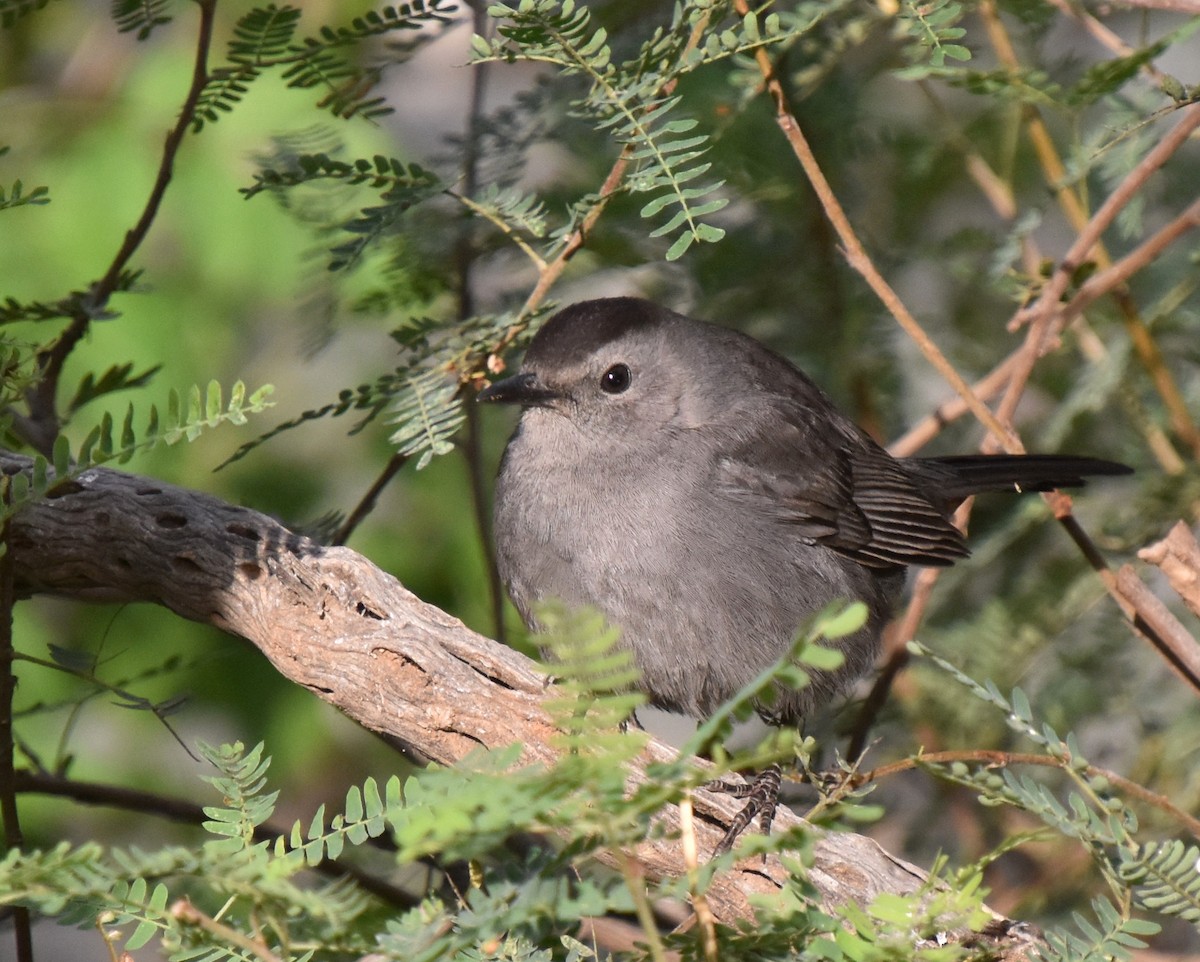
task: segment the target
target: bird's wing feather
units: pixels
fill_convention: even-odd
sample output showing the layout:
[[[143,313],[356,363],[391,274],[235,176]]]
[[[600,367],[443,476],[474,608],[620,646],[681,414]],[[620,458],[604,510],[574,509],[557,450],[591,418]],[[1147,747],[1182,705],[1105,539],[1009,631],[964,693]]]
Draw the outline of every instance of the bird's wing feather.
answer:
[[[903,467],[837,412],[777,397],[775,405],[784,408],[771,418],[741,418],[733,427],[734,432],[718,456],[715,480],[718,490],[738,500],[757,502],[758,508],[779,523],[790,526],[798,538],[827,547],[866,566],[876,568],[916,565],[946,565],[968,554],[963,537],[946,516],[946,512]]]

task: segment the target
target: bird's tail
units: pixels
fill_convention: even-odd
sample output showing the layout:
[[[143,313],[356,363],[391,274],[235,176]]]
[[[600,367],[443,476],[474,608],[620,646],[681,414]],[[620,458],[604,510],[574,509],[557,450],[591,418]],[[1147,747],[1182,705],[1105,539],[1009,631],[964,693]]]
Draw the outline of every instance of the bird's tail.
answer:
[[[1132,469],[1123,464],[1096,458],[1066,455],[970,455],[915,459],[948,476],[941,486],[949,498],[961,499],[976,493],[991,491],[1046,491],[1062,487],[1083,486],[1088,476],[1108,476],[1131,474]]]

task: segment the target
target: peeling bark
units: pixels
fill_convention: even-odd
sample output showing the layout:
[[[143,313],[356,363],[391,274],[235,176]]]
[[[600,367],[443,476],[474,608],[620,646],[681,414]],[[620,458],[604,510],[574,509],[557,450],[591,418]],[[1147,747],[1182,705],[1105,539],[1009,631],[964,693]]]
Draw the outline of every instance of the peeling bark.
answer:
[[[541,705],[547,693],[544,677],[526,657],[468,629],[459,621],[416,597],[394,578],[351,549],[326,547],[292,532],[267,516],[200,493],[117,471],[98,467],[55,489],[50,496],[21,508],[10,526],[18,597],[51,594],[87,601],[143,601],[163,605],[184,618],[215,626],[254,643],[283,675],[420,758],[450,766],[473,749],[523,745],[522,763],[553,763],[553,723]],[[921,870],[888,854],[868,837],[845,833],[819,833],[809,878],[830,906],[849,901],[867,903],[880,892],[912,893],[926,881]],[[707,898],[716,918],[728,922],[750,915],[749,896],[778,893],[788,874],[778,858],[746,860],[715,880]],[[665,837],[646,840],[632,854],[649,880],[680,876],[687,872],[678,838],[679,810],[668,805],[661,814]],[[702,852],[712,852],[741,802],[700,790],[695,799],[697,842]],[[998,958],[1020,958],[1036,940],[1030,927],[998,919],[990,943]],[[27,458],[0,452],[0,469],[10,474],[29,469]],[[673,759],[674,749],[652,739],[643,761]],[[794,814],[782,807],[775,823],[782,830],[801,824]]]

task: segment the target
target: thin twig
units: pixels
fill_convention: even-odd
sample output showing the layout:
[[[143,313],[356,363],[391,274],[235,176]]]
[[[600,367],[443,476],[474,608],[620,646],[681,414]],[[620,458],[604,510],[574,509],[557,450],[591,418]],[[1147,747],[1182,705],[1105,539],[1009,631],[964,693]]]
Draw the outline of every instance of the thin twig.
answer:
[[[463,447],[472,495],[471,499],[478,537],[483,550],[484,567],[489,591],[489,602],[493,625],[493,637],[503,644],[507,644],[507,632],[504,614],[505,591],[496,561],[488,507],[487,484],[484,474],[479,413],[477,406],[468,400],[464,406],[466,417],[466,427]]]
[[[197,909],[186,897],[174,903],[170,908],[170,915],[182,924],[200,928],[226,943],[251,954],[263,962],[283,962],[282,958],[261,941],[250,937],[220,922]]]
[[[1007,184],[998,178],[970,141],[948,124],[948,138],[963,155],[966,171],[1001,219],[1012,222],[1016,215],[1015,201]],[[1138,396],[1123,388],[1118,394],[1131,419],[1144,436],[1149,449],[1166,473],[1179,475],[1184,469],[1184,464],[1161,428],[1146,416]],[[1048,183],[1056,184],[1065,180],[1065,170],[1038,116],[1033,111],[1035,125],[1031,135],[1035,140]],[[1141,324],[1131,298],[1114,289],[1113,294],[1132,338],[1137,339],[1139,358],[1153,357],[1154,345],[1146,345],[1145,326]],[[1109,351],[1088,326],[1085,318],[1077,314],[1072,319],[1079,349],[1091,364],[1100,364],[1107,360]],[[1022,237],[1022,259],[1026,276],[1037,277],[1042,259],[1032,235]],[[1074,194],[1069,190],[1059,196],[1067,216],[1078,230],[1086,223],[1086,214]],[[993,26],[993,39],[999,54],[1013,71],[1018,68],[1015,55],[1002,28],[998,24]],[[911,432],[907,440],[914,443],[920,437],[929,440],[941,430],[941,425],[927,420],[921,426],[921,435]],[[946,116],[947,112],[930,85],[922,81],[920,88],[939,115]],[[960,416],[967,409],[959,402],[950,402],[959,404],[954,417]],[[1011,357],[1004,362],[1005,370],[1010,370],[1015,358]],[[1098,260],[1106,260],[1102,246],[1097,252]],[[1064,317],[1054,330],[1061,330],[1068,320]]]
[[[545,270],[547,264],[545,260],[518,232],[510,223],[492,212],[465,193],[447,190],[446,194],[459,203],[472,213],[487,220],[496,227],[526,255],[539,272]]]
[[[941,432],[945,426],[967,413],[968,406],[961,396],[954,396],[941,404],[901,436],[888,445],[888,450],[894,457],[905,457],[913,455]],[[990,372],[972,385],[972,392],[985,402],[999,392],[1007,382],[1019,356],[1018,352],[1013,352]]]
[[[1009,329],[1028,322],[1029,329],[996,414],[1006,422],[1010,422],[1036,363],[1049,343],[1068,323],[1061,302],[1076,270],[1092,257],[1107,265],[1108,257],[1102,242],[1103,233],[1155,172],[1187,141],[1200,124],[1200,104],[1184,108],[1180,122],[1140,160],[1089,219],[1077,194],[1068,185],[1063,166],[1042,119],[1034,106],[1025,106],[1026,126],[1047,180],[1078,233],[1031,308],[1018,312]],[[1156,345],[1128,297],[1121,298],[1120,283],[1107,289],[1116,294],[1125,324],[1141,363],[1147,368],[1180,436],[1200,455],[1200,436],[1192,422],[1181,395]],[[1157,632],[1152,613],[1139,611],[1131,598],[1121,591],[1116,577],[1088,535],[1071,514],[1071,498],[1059,491],[1043,495],[1055,516],[1076,543],[1135,630],[1166,655],[1173,649],[1170,641]],[[1019,62],[992,0],[984,0],[978,8],[1000,62],[1010,71],[1019,70]],[[1187,225],[1175,223],[1169,239],[1183,232]],[[1196,686],[1200,679],[1188,678]]]
[[[916,576],[909,602],[902,617],[890,624],[884,636],[885,646],[882,665],[867,696],[858,709],[846,750],[846,758],[858,759],[866,748],[871,730],[888,699],[899,675],[910,661],[908,642],[914,637],[942,569],[924,568]]]
[[[706,962],[719,962],[718,947],[714,918],[706,899],[698,887],[698,852],[695,834],[693,801],[690,791],[679,801],[681,833],[681,840],[687,873],[690,900],[699,926],[702,954]]]
[[[76,802],[150,815],[187,825],[200,826],[207,818],[203,806],[197,803],[152,792],[97,782],[79,780],[45,772],[17,771],[14,782],[16,791],[22,794],[38,794],[70,799]],[[410,908],[419,903],[419,898],[367,872],[349,860],[324,859],[311,868],[318,873],[334,879],[350,876],[366,891],[394,906]],[[254,827],[254,839],[259,842],[274,842],[289,835],[290,827],[268,822]],[[368,840],[368,844],[385,851],[395,851],[394,846],[381,838]]]
[[[1200,200],[1197,200],[1171,221],[1125,256],[1107,268],[1091,276],[1059,311],[1063,324],[1069,323],[1097,299],[1121,286],[1135,274],[1151,263],[1168,247],[1183,234],[1200,226]]]
[[[996,768],[1023,765],[1068,769],[1072,760],[1049,755],[1026,753],[1015,753],[993,750],[949,750],[935,753],[925,753],[886,764],[866,772],[852,775],[849,780],[851,788],[855,788],[904,772],[935,764],[976,763]],[[1166,813],[1175,819],[1196,837],[1200,839],[1200,820],[1175,806],[1170,800],[1108,769],[1088,764],[1084,770],[1088,776],[1105,778],[1122,792]]]
[[[1009,327],[1030,323],[1031,330],[1026,340],[1026,352],[997,411],[1001,418],[1011,418],[1042,348],[1055,330],[1062,330],[1061,301],[1077,269],[1092,257],[1105,269],[1109,261],[1101,236],[1144,185],[1188,139],[1200,124],[1200,103],[1183,107],[1181,121],[1141,159],[1089,219],[1077,193],[1069,187],[1066,172],[1038,110],[1030,105],[1025,108],[1026,126],[1047,180],[1071,223],[1075,226],[1079,234],[1052,274],[1034,305],[1017,313]],[[1151,376],[1178,433],[1199,457],[1200,437],[1181,394],[1156,345],[1130,301],[1125,303],[1122,316],[1138,357]],[[1016,71],[1020,65],[992,0],[986,0],[978,7],[996,54],[1007,70]]]
[[[1043,345],[1066,324],[1061,315],[1051,320],[1076,269],[1091,256],[1103,271],[1110,265],[1110,258],[1102,242],[1102,234],[1153,173],[1186,141],[1199,121],[1200,104],[1185,108],[1185,117],[1123,180],[1090,219],[1076,191],[1070,187],[1067,173],[1038,109],[1030,104],[1023,108],[1026,126],[1046,180],[1078,236],[1031,310],[1019,312],[1009,328],[1029,321],[1032,329],[1026,341],[1029,353],[1016,373],[997,412],[1004,418],[1014,411]],[[1200,436],[1180,391],[1155,342],[1123,287],[1112,288],[1138,360],[1147,370],[1170,415],[1172,426],[1196,456],[1200,458]],[[992,0],[985,0],[978,8],[997,56],[1006,69],[1015,73],[1021,66]]]
[[[791,146],[839,239],[848,263],[860,274],[930,363],[955,390],[978,420],[992,433],[1005,450],[1015,453],[1023,451],[1020,441],[1010,429],[1000,422],[978,397],[908,310],[899,297],[875,267],[859,239],[823,172],[787,102],[786,95],[765,50],[759,47],[755,52],[755,59],[775,106],[775,120]],[[747,0],[734,0],[735,9],[743,17],[752,14]]]
[[[0,817],[3,821],[3,836],[6,851],[20,850],[24,842],[16,796],[15,735],[13,724],[13,706],[16,687],[15,668],[15,651],[13,637],[14,580],[13,553],[9,544],[9,522],[5,521],[0,531],[0,638]],[[33,962],[31,918],[28,907],[16,906],[12,909],[13,929],[17,962]],[[8,499],[8,486],[5,478],[4,499]]]
[[[585,244],[588,237],[611,200],[620,190],[634,152],[633,144],[625,144],[598,190],[596,199],[577,227],[568,237],[555,257],[540,267],[538,279],[518,314],[518,321],[509,328],[492,349],[489,358],[489,369],[502,370],[497,362],[500,356],[525,328],[529,316],[536,312],[571,260]],[[697,47],[707,27],[709,18],[706,13],[694,26],[683,51],[685,56]],[[673,78],[664,85],[661,92],[665,96],[669,96],[677,85],[677,78]]]
[[[462,449],[465,458],[477,535],[482,548],[493,626],[493,637],[505,644],[507,634],[504,616],[504,590],[492,543],[487,486],[482,461],[481,434],[478,409],[467,391],[463,391],[466,422]],[[462,200],[469,210],[482,213],[474,199],[478,191],[479,169],[479,148],[485,97],[488,86],[489,63],[478,63],[473,74],[465,137],[466,143],[462,172]],[[474,314],[473,270],[479,252],[471,233],[469,221],[464,221],[463,233],[457,246],[459,297],[459,319],[464,322]],[[477,35],[487,35],[491,22],[483,3],[473,6],[473,29]],[[532,255],[539,266],[545,265],[518,236],[512,235],[518,244]]]
[[[123,272],[149,232],[173,175],[175,159],[195,115],[196,106],[209,78],[207,63],[212,40],[217,0],[196,0],[200,13],[191,82],[176,122],[167,134],[156,177],[141,215],[129,231],[105,274],[90,287],[85,304],[76,304],[71,323],[55,343],[38,354],[40,378],[27,395],[29,415],[20,422],[32,446],[44,455],[49,456],[60,425],[56,402],[59,381],[64,364],[75,346],[86,334],[92,318],[104,309],[119,283]]]
[[[1066,0],[1046,0],[1065,17],[1075,20],[1091,35],[1094,40],[1117,57],[1124,58],[1134,55],[1137,51],[1125,43],[1123,39],[1079,4],[1071,3]],[[1158,86],[1163,82],[1166,76],[1151,63],[1147,62],[1141,65],[1140,70],[1144,73]]]
[[[408,455],[395,453],[391,458],[334,535],[332,541],[333,545],[344,545],[358,526],[374,508],[382,491],[396,474],[401,470],[408,460]]]
[[[656,962],[668,962],[668,954],[660,936],[652,907],[647,896],[643,868],[637,860],[622,849],[615,852],[620,870],[635,906],[635,911],[649,950],[650,957]]]
[[[1118,589],[1136,608],[1139,626],[1159,649],[1164,658],[1179,675],[1195,689],[1200,691],[1200,644],[1197,640],[1170,611],[1167,607],[1141,580],[1129,565],[1124,565],[1119,570],[1116,577]],[[1151,628],[1150,632],[1145,632],[1145,627]]]

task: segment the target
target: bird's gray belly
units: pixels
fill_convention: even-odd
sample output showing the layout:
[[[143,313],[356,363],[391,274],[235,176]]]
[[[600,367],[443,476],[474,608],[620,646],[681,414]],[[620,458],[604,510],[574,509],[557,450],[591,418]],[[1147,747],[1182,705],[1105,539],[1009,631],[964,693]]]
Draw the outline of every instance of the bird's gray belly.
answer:
[[[781,693],[769,714],[792,722],[837,694],[870,668],[878,651],[878,636],[897,583],[881,584],[867,570],[823,547],[805,544],[783,525],[771,519],[731,520],[717,497],[700,491],[683,503],[661,503],[652,484],[570,511],[560,498],[513,498],[532,510],[521,519],[507,518],[505,528],[522,532],[499,550],[502,575],[527,621],[537,600],[555,598],[571,606],[593,605],[621,630],[621,644],[629,648],[642,675],[641,687],[656,706],[704,718],[787,652],[800,629],[829,603],[839,599],[866,601],[872,614],[865,629],[836,643],[846,656],[841,669],[815,674],[806,689]]]

